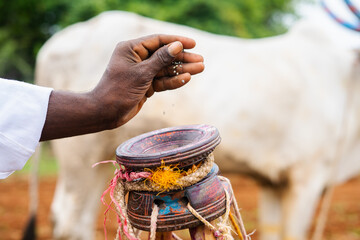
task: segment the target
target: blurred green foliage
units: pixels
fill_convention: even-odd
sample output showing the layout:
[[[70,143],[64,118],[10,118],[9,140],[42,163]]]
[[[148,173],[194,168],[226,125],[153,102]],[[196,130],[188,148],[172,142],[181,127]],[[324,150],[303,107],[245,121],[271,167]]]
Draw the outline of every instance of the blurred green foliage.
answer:
[[[32,156],[22,169],[13,173],[12,176],[27,176],[30,174],[34,167],[38,167],[38,175],[41,177],[55,176],[58,172],[58,163],[54,155],[50,145],[50,142],[46,142],[42,143],[41,148],[40,161],[38,166],[33,166],[34,162],[34,156]]]
[[[3,77],[32,82],[34,66],[36,55],[42,44],[55,32],[73,23],[86,20],[106,10],[122,10],[135,12],[145,16],[161,20],[187,25],[214,33],[250,38],[264,37],[281,33],[286,30],[281,18],[286,14],[294,14],[294,5],[298,0],[267,0],[263,1],[251,0],[154,0],[53,0],[0,0],[0,76]]]

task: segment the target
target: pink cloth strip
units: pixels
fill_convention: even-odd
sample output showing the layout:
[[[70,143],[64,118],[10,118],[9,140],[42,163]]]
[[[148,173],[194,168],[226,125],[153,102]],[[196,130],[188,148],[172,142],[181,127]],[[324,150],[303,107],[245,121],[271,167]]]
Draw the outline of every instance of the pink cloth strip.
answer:
[[[108,187],[103,193],[101,197],[101,202],[107,207],[104,213],[104,224],[103,222],[105,239],[107,239],[106,223],[107,219],[107,214],[110,210],[115,212],[119,226],[123,228],[124,233],[129,240],[140,240],[133,237],[129,234],[128,230],[127,221],[123,212],[122,211],[121,207],[114,197],[114,192],[118,179],[129,181],[133,181],[140,178],[149,178],[152,174],[149,172],[126,172],[126,169],[121,166],[119,166],[117,162],[113,160],[107,160],[96,163],[91,166],[94,167],[100,164],[107,163],[112,163],[116,167],[115,174],[114,178],[110,182]],[[111,201],[109,205],[104,198],[107,193],[109,193]],[[110,206],[114,203],[119,210],[120,216],[117,211]],[[120,232],[119,233],[119,239],[122,240]],[[124,223],[122,223],[121,219],[124,219]]]

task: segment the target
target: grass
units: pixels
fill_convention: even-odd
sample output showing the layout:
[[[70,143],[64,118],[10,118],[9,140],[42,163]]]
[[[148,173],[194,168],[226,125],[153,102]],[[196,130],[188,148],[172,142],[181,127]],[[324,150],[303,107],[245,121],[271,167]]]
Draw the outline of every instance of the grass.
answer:
[[[354,235],[355,236],[360,237],[360,227],[358,227],[356,228],[351,230],[351,231]]]
[[[57,175],[58,167],[56,159],[53,155],[51,151],[51,148],[49,143],[45,142],[46,143],[42,143],[40,159],[39,168],[39,175],[42,176],[55,176]],[[28,175],[31,171],[33,163],[33,161],[34,155],[33,157],[29,159],[22,170],[18,171],[15,172],[14,175],[22,176],[23,175]]]

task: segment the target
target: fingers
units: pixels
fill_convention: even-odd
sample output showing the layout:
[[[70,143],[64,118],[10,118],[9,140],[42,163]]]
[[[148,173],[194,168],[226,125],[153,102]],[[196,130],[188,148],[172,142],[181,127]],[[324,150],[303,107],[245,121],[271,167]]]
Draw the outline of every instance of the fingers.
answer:
[[[163,77],[167,76],[167,77],[176,75],[187,72],[192,75],[200,73],[204,70],[203,57],[200,55],[192,53],[182,52],[182,46],[180,42],[175,42],[170,45],[166,51],[166,47],[163,47],[157,51],[148,59],[142,62],[151,67],[151,71],[155,74],[155,77]],[[174,60],[176,62],[180,60],[181,64],[173,64]],[[173,54],[177,55],[174,57],[171,55]]]
[[[149,98],[153,95],[155,91],[154,90],[153,85],[152,83],[149,89],[148,89],[145,95],[148,99]]]
[[[181,51],[182,53],[183,47],[183,46],[181,42],[177,41],[175,42],[174,42],[168,45],[167,49],[168,53],[172,56],[170,57],[176,57]]]
[[[192,76],[193,75],[197,74],[203,71],[204,69],[203,57],[200,55],[192,53],[182,52],[177,55],[172,63],[176,62],[175,63],[179,62],[181,63],[168,65],[163,68],[158,72],[156,76],[157,78],[164,77],[168,76],[168,77],[177,75],[183,73],[189,72]]]
[[[191,77],[190,73],[184,73],[176,76],[170,77],[164,77],[157,79],[154,80],[152,84],[152,87],[155,92],[159,92],[162,91],[175,89],[180,87],[184,85],[188,82],[190,81]]]
[[[150,97],[156,92],[174,89],[178,88],[184,85],[191,80],[191,75],[198,74],[204,70],[204,66],[203,62],[199,62],[191,63],[180,64],[178,63],[167,66],[160,71],[158,73],[155,77],[152,84],[146,93],[146,97]],[[201,55],[199,59],[203,60],[202,59]]]
[[[195,47],[195,41],[189,38],[171,35],[152,35],[135,40],[132,44],[132,50],[135,52],[139,68],[149,76],[152,76],[153,80],[145,94],[147,98],[152,96],[156,92],[174,89],[181,87],[191,80],[191,75],[200,73],[204,70],[203,57],[197,54],[185,52],[183,50]],[[176,64],[175,69],[172,63],[174,61],[178,61],[182,64]]]
[[[163,68],[166,66],[170,65],[173,60],[177,54],[179,54],[183,49],[181,42],[174,42],[168,46],[164,46],[159,49],[153,54],[152,53],[151,57],[143,61],[142,64],[149,66],[149,67],[148,71],[154,74],[154,76]]]
[[[140,39],[140,44],[150,52],[154,52],[159,48],[165,45],[178,41],[183,45],[184,49],[189,49],[194,48],[196,44],[194,40],[186,37],[171,35],[152,35],[141,38]]]
[[[186,37],[171,35],[151,35],[142,38],[136,39],[135,42],[133,49],[140,57],[142,61],[143,60],[147,58],[158,49],[164,46],[174,42],[180,42],[182,45],[184,49],[189,49],[194,48],[196,44],[194,40]],[[177,54],[171,54],[174,56]]]
[[[157,73],[156,78],[164,77],[168,76],[173,76],[178,75],[182,73],[189,73],[192,75],[198,74],[204,70],[204,66],[203,62],[197,62],[195,63],[184,63],[180,64],[172,65],[167,66],[162,69]]]
[[[149,99],[155,92],[159,92],[178,88],[184,85],[190,81],[191,77],[192,76],[188,73],[183,73],[185,74],[180,74],[176,76],[170,77],[163,77],[155,79],[150,87],[147,91],[145,95]]]
[[[203,62],[204,60],[202,56],[198,54],[186,52],[180,52],[176,57],[174,61],[180,61],[185,63],[198,62]]]

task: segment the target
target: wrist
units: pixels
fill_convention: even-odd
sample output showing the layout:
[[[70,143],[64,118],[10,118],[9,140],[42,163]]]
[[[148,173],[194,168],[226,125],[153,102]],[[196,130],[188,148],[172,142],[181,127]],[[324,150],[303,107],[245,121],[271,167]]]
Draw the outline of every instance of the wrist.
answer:
[[[110,95],[106,95],[103,96],[94,90],[84,94],[86,99],[87,99],[86,103],[88,111],[93,112],[92,117],[94,118],[94,122],[98,127],[99,129],[104,130],[110,130],[116,128],[119,115],[117,111],[117,105]]]
[[[47,114],[44,126],[42,133],[41,140],[48,140],[96,132],[108,129],[109,127],[109,122],[104,112],[105,109],[101,106],[100,102],[89,93],[75,93],[60,91],[53,91],[50,96]]]

